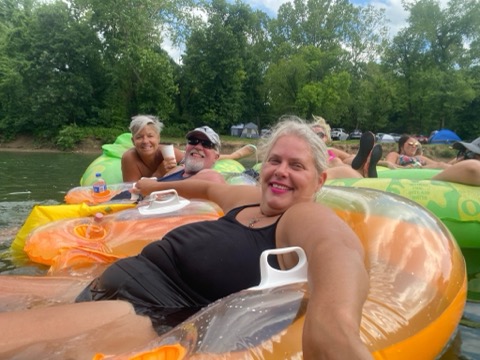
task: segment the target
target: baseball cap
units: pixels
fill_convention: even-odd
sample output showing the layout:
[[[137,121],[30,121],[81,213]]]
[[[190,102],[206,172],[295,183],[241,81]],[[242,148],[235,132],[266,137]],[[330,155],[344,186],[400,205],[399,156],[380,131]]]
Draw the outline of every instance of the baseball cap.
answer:
[[[187,133],[186,138],[189,138],[196,135],[202,135],[212,142],[216,147],[218,149],[220,148],[221,144],[219,135],[212,129],[210,127],[206,126],[201,126]]]
[[[463,150],[467,149],[468,150],[480,155],[480,137],[479,137],[470,143],[466,142],[462,142],[462,141],[454,143],[453,146],[454,149]]]

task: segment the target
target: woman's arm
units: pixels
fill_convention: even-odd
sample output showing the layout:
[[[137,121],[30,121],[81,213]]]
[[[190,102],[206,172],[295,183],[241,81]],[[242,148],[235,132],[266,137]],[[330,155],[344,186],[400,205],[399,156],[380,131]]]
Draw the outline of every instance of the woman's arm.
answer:
[[[378,161],[377,165],[387,167],[390,169],[393,169],[402,168],[402,166],[395,164],[385,160],[382,160]]]
[[[425,156],[419,156],[419,158],[426,164],[422,167],[426,168],[441,169],[445,169],[451,166],[452,165],[447,163],[436,161],[435,161]]]
[[[315,203],[296,204],[284,214],[277,227],[277,247],[300,246],[306,253],[308,261],[308,280],[310,296],[306,314],[303,336],[303,351],[304,359],[372,359],[371,354],[360,338],[360,325],[363,305],[367,297],[369,286],[368,276],[364,263],[364,252],[360,241],[354,232],[331,210]],[[283,256],[279,263],[288,269],[296,263],[295,257]]]
[[[437,180],[446,181],[465,184],[475,186],[480,186],[480,161],[472,159],[468,160],[464,160],[457,163],[442,171],[436,175],[432,177],[433,180]]]
[[[139,167],[139,159],[135,149],[133,148],[124,152],[121,159],[121,167],[123,182],[132,182],[136,181],[142,177],[141,171]]]
[[[175,147],[174,146],[174,150],[176,161],[177,165],[178,164],[183,162],[185,156],[185,152]]]
[[[395,164],[397,164],[398,159],[399,155],[397,152],[391,152],[385,157],[385,161]]]

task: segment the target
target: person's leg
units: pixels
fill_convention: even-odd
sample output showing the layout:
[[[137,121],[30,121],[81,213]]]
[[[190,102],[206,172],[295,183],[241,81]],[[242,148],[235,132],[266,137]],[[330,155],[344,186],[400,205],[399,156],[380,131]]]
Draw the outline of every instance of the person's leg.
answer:
[[[31,309],[31,308],[51,306],[53,304],[61,304],[72,303],[81,290],[90,282],[90,280],[73,277],[39,276],[19,276],[10,275],[6,276],[0,276],[0,312],[4,312]]]
[[[329,168],[326,170],[327,176],[327,180],[332,179],[353,178],[362,178],[363,176],[357,171],[346,165],[342,165],[344,166],[338,166]]]
[[[382,148],[380,144],[376,144],[373,148],[370,154],[370,156],[368,161],[367,172],[367,176],[370,178],[376,178],[378,177],[376,168],[379,160],[380,160],[383,154],[383,152]]]
[[[458,183],[475,186],[480,186],[480,161],[472,159],[470,160],[464,160],[457,163],[443,170],[432,178],[432,180],[437,180],[453,182]]]
[[[249,144],[248,144],[230,154],[221,154],[219,160],[225,159],[229,159],[238,160],[251,155],[255,153],[257,149],[256,149],[255,145]]]
[[[352,161],[351,165],[353,169],[357,170],[362,169],[368,159],[369,155],[373,148],[375,143],[375,137],[373,133],[369,131],[363,133],[360,139],[359,145],[359,149],[355,157]]]
[[[110,353],[116,353],[130,351],[137,347],[145,345],[158,336],[152,327],[149,317],[137,316],[131,304],[121,301],[103,301],[60,305],[28,310],[0,313],[0,327],[5,330],[0,338],[0,358],[9,358],[14,355],[25,354],[27,359],[30,352],[33,357],[46,358],[53,353],[62,354],[71,358],[92,358],[97,352]]]

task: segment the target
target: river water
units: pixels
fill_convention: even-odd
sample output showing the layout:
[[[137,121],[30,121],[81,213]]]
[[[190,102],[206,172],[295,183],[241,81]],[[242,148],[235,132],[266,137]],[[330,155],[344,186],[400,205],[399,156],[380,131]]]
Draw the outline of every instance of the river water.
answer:
[[[66,193],[71,188],[79,185],[80,178],[87,167],[99,154],[54,153],[46,152],[22,152],[0,151],[0,275],[17,274],[43,274],[44,270],[35,266],[15,267],[8,259],[8,249],[17,232],[35,204],[61,204]],[[480,303],[472,301],[467,302],[463,320],[452,343],[440,359],[445,360],[480,360]]]

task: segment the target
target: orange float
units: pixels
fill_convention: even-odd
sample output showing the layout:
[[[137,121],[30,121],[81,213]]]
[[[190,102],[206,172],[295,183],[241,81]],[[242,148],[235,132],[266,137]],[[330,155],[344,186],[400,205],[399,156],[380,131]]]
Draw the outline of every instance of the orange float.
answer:
[[[403,360],[411,358],[427,360],[437,358],[453,335],[462,315],[466,299],[466,280],[465,263],[458,245],[443,224],[423,208],[404,198],[373,190],[346,189],[325,186],[318,197],[318,201],[332,207],[340,217],[348,223],[361,239],[366,251],[366,264],[369,274],[371,287],[363,311],[360,335],[375,359]],[[308,297],[308,289],[305,281],[288,285],[246,290],[217,301],[139,351],[121,355],[97,355],[96,359],[297,359],[302,358],[301,339],[302,329]],[[180,347],[182,351],[172,351],[172,346]]]
[[[28,236],[25,242],[24,251],[33,262],[50,265],[49,274],[64,274],[87,275],[91,266],[95,266],[109,264],[117,259],[138,254],[144,246],[151,242],[162,238],[165,233],[176,227],[193,222],[205,220],[215,220],[223,213],[215,203],[197,200],[189,200],[178,197],[175,189],[152,193],[149,202],[136,208],[124,210],[113,214],[102,216],[67,219],[52,222],[34,229]]]
[[[324,186],[316,200],[333,209],[354,231],[362,241],[366,253],[365,263],[370,279],[369,293],[363,309],[360,337],[376,359],[436,359],[442,352],[458,326],[466,302],[466,278],[465,263],[459,247],[446,227],[436,217],[414,202],[396,195],[369,189],[359,189]],[[100,333],[95,327],[70,337],[48,338],[42,342],[42,348],[25,340],[18,352],[26,353],[32,349],[38,357],[43,348],[51,357],[54,348],[56,358],[65,358],[80,346],[82,354],[97,359],[302,359],[301,339],[303,323],[309,296],[307,283],[298,277],[291,284],[274,283],[272,288],[262,281],[261,286],[235,293],[208,306],[167,333],[152,340],[144,339],[144,345],[132,347],[125,351],[125,338],[117,339],[118,347],[112,351],[112,338],[108,339],[108,346],[103,338],[118,331],[118,322],[104,325]],[[91,306],[91,316],[95,318],[96,303],[83,303],[66,306]]]

